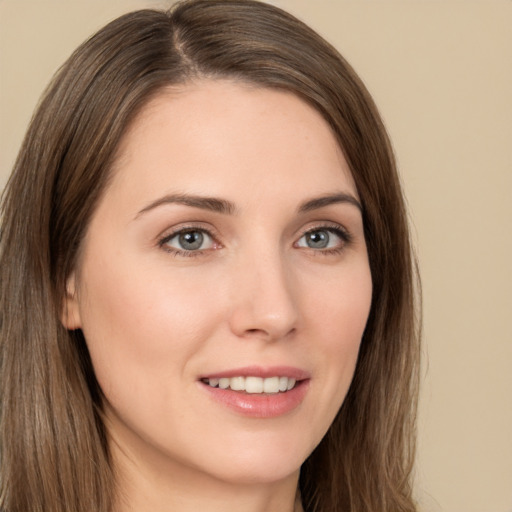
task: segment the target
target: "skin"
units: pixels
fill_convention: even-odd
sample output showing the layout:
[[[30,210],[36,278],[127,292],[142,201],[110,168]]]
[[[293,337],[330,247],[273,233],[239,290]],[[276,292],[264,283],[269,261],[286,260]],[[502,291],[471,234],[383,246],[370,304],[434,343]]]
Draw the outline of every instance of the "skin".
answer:
[[[259,512],[300,510],[295,497],[300,466],[324,435],[340,407],[352,379],[360,343],[370,307],[372,285],[357,192],[347,164],[333,134],[319,113],[291,93],[226,81],[203,81],[164,91],[144,108],[123,139],[110,183],[94,213],[82,247],[80,261],[69,281],[63,323],[70,329],[82,328],[103,394],[107,428],[121,491],[116,512],[218,511]],[[248,366],[288,365],[305,370],[310,377],[304,400],[292,411],[274,418],[251,418],[238,413],[212,399],[199,380],[202,375]],[[234,212],[221,212],[160,199],[175,194],[214,197],[231,202]],[[176,232],[190,227],[203,234],[204,244],[185,253]],[[354,198],[299,212],[300,206],[309,200],[341,193]],[[327,248],[312,247],[306,232],[329,237]],[[346,241],[334,231],[339,227],[350,236]]]

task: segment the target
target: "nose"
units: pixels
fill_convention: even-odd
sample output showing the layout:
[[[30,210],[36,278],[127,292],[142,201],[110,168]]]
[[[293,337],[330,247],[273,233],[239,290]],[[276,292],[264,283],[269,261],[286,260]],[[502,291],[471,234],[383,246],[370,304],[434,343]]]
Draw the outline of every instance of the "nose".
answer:
[[[296,330],[299,317],[297,303],[297,284],[293,278],[292,271],[288,267],[278,251],[273,254],[267,254],[244,259],[238,264],[238,268],[233,277],[232,286],[232,297],[233,305],[230,317],[230,330],[239,337],[248,338],[257,338],[269,341],[274,341],[288,337]]]

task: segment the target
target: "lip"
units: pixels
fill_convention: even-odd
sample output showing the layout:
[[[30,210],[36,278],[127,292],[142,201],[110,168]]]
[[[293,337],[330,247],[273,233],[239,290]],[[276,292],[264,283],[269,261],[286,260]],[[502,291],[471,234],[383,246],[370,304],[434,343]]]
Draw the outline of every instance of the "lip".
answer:
[[[198,383],[213,401],[240,415],[252,418],[268,419],[283,416],[298,408],[303,401],[309,388],[310,374],[304,370],[288,366],[275,366],[269,367],[250,366],[242,368],[231,369],[208,374],[201,377]],[[284,376],[296,379],[297,383],[293,389],[289,391],[272,394],[257,393],[253,394],[210,386],[202,381],[203,379],[214,378],[229,378],[238,376],[254,376],[264,378],[278,376]]]
[[[295,367],[287,366],[273,366],[269,367],[253,366],[240,367],[242,368],[225,370],[217,372],[214,372],[200,376],[199,379],[220,378],[230,378],[240,376],[246,377],[249,376],[254,376],[264,378],[279,376],[284,376],[295,379],[299,381],[305,380],[310,378],[310,374],[306,371]]]

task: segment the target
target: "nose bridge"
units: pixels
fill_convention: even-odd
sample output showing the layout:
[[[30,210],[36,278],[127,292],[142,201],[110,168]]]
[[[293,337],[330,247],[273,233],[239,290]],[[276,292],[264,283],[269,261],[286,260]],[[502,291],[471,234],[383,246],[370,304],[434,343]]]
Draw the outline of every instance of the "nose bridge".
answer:
[[[298,319],[297,302],[295,292],[292,272],[286,261],[283,253],[278,246],[271,247],[267,245],[260,245],[260,250],[252,250],[242,251],[237,258],[237,270],[232,284],[234,305],[231,317],[231,329],[239,336],[259,336],[272,341],[284,337],[295,329]]]

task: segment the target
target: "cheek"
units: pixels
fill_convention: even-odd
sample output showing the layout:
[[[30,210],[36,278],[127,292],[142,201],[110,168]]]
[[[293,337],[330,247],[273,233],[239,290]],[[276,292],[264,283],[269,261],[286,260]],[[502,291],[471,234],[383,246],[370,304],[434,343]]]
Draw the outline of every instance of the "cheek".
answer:
[[[327,281],[329,285],[322,293],[310,294],[309,299],[309,305],[310,325],[314,326],[316,334],[311,336],[312,342],[316,344],[316,348],[312,353],[319,367],[325,368],[325,376],[323,380],[325,405],[333,417],[341,405],[352,380],[356,364],[361,341],[369,314],[372,296],[372,281],[368,265],[361,265],[351,267],[349,271]]]
[[[174,274],[172,279],[164,273],[157,275],[153,267],[140,265],[135,266],[118,258],[115,267],[105,262],[84,269],[83,281],[87,285],[81,290],[80,312],[84,334],[98,381],[106,396],[113,399],[112,394],[121,393],[122,387],[128,387],[129,393],[146,394],[152,382],[157,385],[163,379],[169,380],[181,376],[186,370],[186,362],[215,327],[215,313],[212,308],[211,294],[199,291],[199,282]]]
[[[325,286],[316,288],[317,292],[308,294],[308,310],[312,320],[325,334],[325,339],[331,341],[330,346],[333,351],[338,350],[342,351],[346,341],[347,346],[358,345],[361,339],[368,318],[372,296],[372,281],[369,266],[363,261],[359,264],[351,266],[337,275],[329,276],[324,279]],[[313,289],[312,285],[308,287]]]

